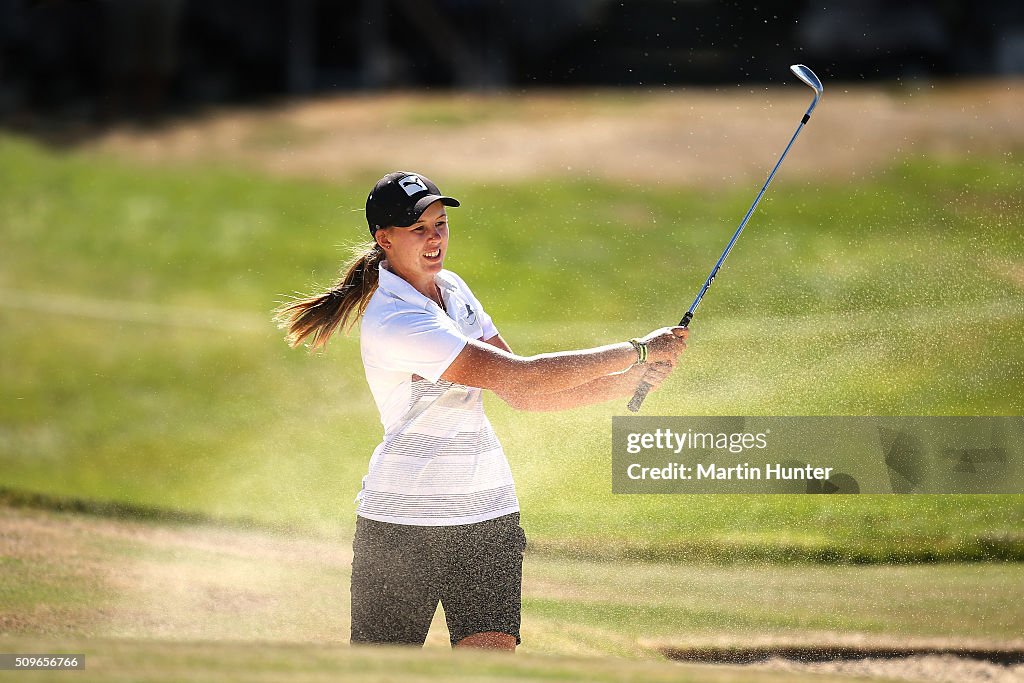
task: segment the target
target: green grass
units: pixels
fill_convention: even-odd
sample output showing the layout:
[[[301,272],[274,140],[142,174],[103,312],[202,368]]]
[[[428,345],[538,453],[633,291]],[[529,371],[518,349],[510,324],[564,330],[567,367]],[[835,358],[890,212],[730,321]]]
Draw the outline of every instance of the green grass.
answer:
[[[470,681],[474,683],[504,683],[508,681],[559,682],[586,680],[598,683],[782,683],[791,681],[813,683],[844,683],[850,677],[817,673],[754,671],[741,667],[682,664],[667,662],[638,662],[582,657],[470,652],[449,653],[390,648],[353,648],[337,645],[287,643],[211,643],[92,639],[51,640],[36,638],[0,638],[0,648],[7,652],[36,652],[85,653],[86,669],[78,671],[15,673],[19,680],[64,681],[73,676],[75,681],[151,683],[189,681],[193,683],[282,680],[297,683],[325,683],[338,680],[383,683],[432,683],[442,681]]]
[[[646,562],[596,563],[538,558],[525,569],[530,584],[524,593],[524,612],[528,620],[555,629],[557,624],[572,624],[621,649],[618,654],[629,654],[638,642],[679,644],[722,637],[740,641],[768,633],[782,640],[814,638],[812,634],[866,634],[896,638],[954,638],[968,634],[1007,641],[1016,637],[1024,623],[1020,610],[1005,609],[1004,598],[1012,600],[1022,571],[1017,564],[961,564],[895,567],[802,567],[745,565],[710,567]]]
[[[281,296],[331,282],[345,253],[343,245],[365,238],[361,206],[372,178],[345,188],[224,169],[138,169],[98,156],[54,153],[8,136],[0,140],[0,386],[0,467],[4,487],[297,524],[346,533],[353,523],[353,498],[381,429],[360,368],[356,339],[336,338],[327,354],[312,356],[285,346],[269,315]],[[955,161],[912,158],[877,176],[842,184],[780,181],[763,203],[699,312],[684,366],[646,405],[646,414],[1020,414],[1024,405],[1024,243],[1019,192],[1024,166],[1016,156]],[[1020,496],[916,496],[825,499],[783,496],[611,496],[609,415],[625,412],[619,404],[555,414],[517,414],[490,396],[487,407],[516,474],[525,526],[538,551],[652,559],[744,559],[876,562],[1019,557],[1024,514]],[[452,212],[453,237],[448,264],[471,284],[515,350],[527,354],[621,340],[675,320],[686,307],[751,199],[750,190],[708,192],[561,180],[503,185],[445,184],[464,204]]]

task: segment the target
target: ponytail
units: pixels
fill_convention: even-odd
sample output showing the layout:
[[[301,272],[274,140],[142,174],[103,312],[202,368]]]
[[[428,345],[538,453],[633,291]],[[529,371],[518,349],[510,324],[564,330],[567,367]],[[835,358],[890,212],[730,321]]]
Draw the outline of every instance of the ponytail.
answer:
[[[379,244],[375,243],[354,249],[352,258],[342,267],[343,274],[333,287],[322,293],[303,298],[297,297],[274,310],[274,318],[279,328],[287,330],[285,338],[290,347],[295,348],[308,337],[313,337],[309,346],[314,350],[325,347],[329,339],[340,325],[347,334],[364,312],[371,296],[377,288],[379,276],[378,267],[385,255]]]

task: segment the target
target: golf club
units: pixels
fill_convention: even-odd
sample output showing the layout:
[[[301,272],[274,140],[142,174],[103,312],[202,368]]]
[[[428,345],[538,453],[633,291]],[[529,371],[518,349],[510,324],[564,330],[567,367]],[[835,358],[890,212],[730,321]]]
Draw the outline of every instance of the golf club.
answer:
[[[801,63],[789,67],[793,74],[815,91],[814,98],[793,135],[746,214],[691,305],[680,321],[679,326],[688,327],[701,300],[706,293],[767,189],[783,160],[811,115],[823,91],[821,82],[811,69]],[[638,412],[652,385],[641,381],[627,407],[632,412]]]

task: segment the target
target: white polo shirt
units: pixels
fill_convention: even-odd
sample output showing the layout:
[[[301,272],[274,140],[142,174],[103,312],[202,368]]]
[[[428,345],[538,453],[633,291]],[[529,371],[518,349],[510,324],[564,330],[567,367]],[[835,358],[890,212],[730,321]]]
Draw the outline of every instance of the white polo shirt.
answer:
[[[461,277],[444,269],[435,278],[448,312],[389,270],[386,260],[379,266],[379,286],[371,298],[361,321],[360,344],[365,374],[385,427],[383,441],[374,451],[358,497],[357,515],[382,522],[427,526],[470,524],[517,512],[519,508],[509,464],[482,407],[482,390],[439,379],[470,340],[487,340],[499,332]]]

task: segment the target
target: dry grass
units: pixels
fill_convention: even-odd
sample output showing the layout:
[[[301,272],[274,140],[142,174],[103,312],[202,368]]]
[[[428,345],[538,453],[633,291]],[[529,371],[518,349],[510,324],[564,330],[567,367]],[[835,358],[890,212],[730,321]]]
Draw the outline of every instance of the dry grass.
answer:
[[[451,94],[394,94],[379,96],[339,96],[254,109],[223,108],[152,131],[115,130],[93,140],[85,147],[154,163],[201,162],[250,166],[276,174],[341,181],[378,176],[385,169],[410,167],[446,180],[467,179],[496,183],[564,175],[677,186],[713,186],[764,177],[809,103],[808,90],[795,83],[784,87],[634,91],[614,90],[485,95]],[[1019,106],[1019,81],[988,81],[886,88],[829,84],[798,149],[787,160],[786,178],[850,178],[867,174],[907,156],[919,154],[958,156],[1019,150],[1024,142],[1024,108]]]

